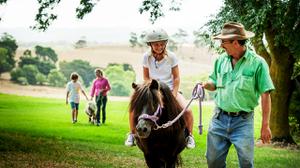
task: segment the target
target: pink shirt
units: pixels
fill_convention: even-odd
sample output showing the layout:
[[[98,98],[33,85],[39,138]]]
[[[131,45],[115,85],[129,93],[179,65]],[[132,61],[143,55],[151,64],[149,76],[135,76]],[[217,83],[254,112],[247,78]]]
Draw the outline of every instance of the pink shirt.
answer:
[[[91,96],[93,97],[95,96],[93,95],[98,96],[100,92],[100,90],[102,90],[101,95],[106,96],[108,91],[111,89],[108,81],[106,78],[102,77],[103,78],[98,78],[94,80],[93,85],[91,91]]]

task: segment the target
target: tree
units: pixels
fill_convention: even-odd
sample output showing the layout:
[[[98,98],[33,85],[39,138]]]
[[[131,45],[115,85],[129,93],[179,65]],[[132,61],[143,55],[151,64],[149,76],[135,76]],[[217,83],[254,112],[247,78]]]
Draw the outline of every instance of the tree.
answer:
[[[4,65],[0,67],[0,74],[4,72],[8,72],[9,71],[15,67],[15,62],[14,58],[16,51],[18,47],[18,46],[14,37],[6,33],[4,33],[2,37],[0,39],[0,48],[2,48],[1,55],[1,64]],[[6,50],[3,50],[4,49]]]
[[[114,96],[128,96],[130,95],[131,87],[132,82],[134,82],[136,77],[136,75],[131,66],[127,64],[110,64],[105,68],[104,72],[105,76],[110,80],[112,90],[111,88],[110,94]]]
[[[67,80],[66,79],[63,74],[59,71],[55,69],[54,69],[52,70],[51,70],[48,76],[48,79],[49,85],[56,87],[64,87],[66,83]]]
[[[58,59],[58,57],[54,50],[52,48],[48,47],[44,47],[37,45],[36,47],[35,45],[35,50],[36,56],[37,56],[43,60],[46,61],[53,61],[51,62],[56,63]]]
[[[29,84],[34,85],[37,83],[37,79],[36,78],[39,73],[39,72],[36,66],[34,65],[23,65],[25,66],[21,68],[21,71],[23,71],[24,76],[27,80]]]
[[[9,64],[8,60],[9,58],[7,49],[3,48],[0,48],[0,76],[1,74],[1,73],[9,71],[11,69],[12,65]]]
[[[180,46],[187,41],[186,40],[185,38],[188,36],[188,33],[184,30],[180,28],[179,27],[178,32],[177,32],[171,36],[173,37],[171,38],[175,39],[175,40]]]
[[[77,49],[87,47],[87,43],[86,38],[87,37],[83,36],[80,38],[81,39],[77,41],[74,45],[75,48]]]
[[[87,44],[86,40],[78,40],[75,44],[74,46],[76,49],[83,48],[87,46]]]
[[[131,31],[130,36],[129,43],[130,43],[132,48],[136,47],[137,46],[141,48],[145,47],[146,45],[145,39],[146,35],[146,33],[144,30],[143,32],[139,34],[132,32]]]
[[[134,47],[138,45],[138,38],[136,33],[132,32],[130,33],[130,37],[129,41],[131,45],[130,47],[134,48]]]
[[[159,17],[164,16],[164,11],[167,10],[176,11],[180,10],[181,2],[183,0],[166,0],[163,2],[160,0],[144,0],[141,2],[141,6],[138,10],[140,14],[146,13],[150,13],[149,20],[151,21],[152,25]],[[46,31],[53,21],[57,19],[57,14],[54,13],[55,9],[59,4],[62,0],[39,0],[37,1],[39,6],[38,12],[35,16],[36,25],[30,27],[33,29],[36,30]],[[98,2],[100,0],[80,0],[80,2],[79,6],[75,9],[76,13],[76,17],[79,19],[83,19],[84,16],[92,11],[95,6]],[[0,5],[6,4],[8,0],[0,0]],[[161,8],[165,7],[168,9],[163,9]],[[164,3],[165,5],[162,4]],[[0,20],[1,22],[1,17]]]
[[[241,1],[225,0],[224,5],[216,16],[216,17],[210,20],[202,30],[211,35],[219,32],[223,24],[227,21],[237,21],[243,23],[247,29],[254,31],[256,36],[250,40],[257,53],[266,60],[270,67],[270,73],[276,89],[271,95],[272,101],[272,110],[270,124],[273,136],[273,141],[294,142],[290,135],[288,118],[289,114],[289,104],[292,93],[295,88],[293,80],[292,81],[293,68],[296,62],[300,57],[300,5],[299,0],[290,0],[282,1],[280,0],[264,1],[251,0],[247,1]]]
[[[60,72],[62,72],[62,73],[66,79],[70,79],[69,78],[72,72],[76,72],[81,76],[84,83],[83,83],[86,87],[90,86],[91,83],[95,77],[94,70],[95,68],[91,66],[89,62],[80,60],[74,60],[70,62],[68,62],[64,61],[59,63]]]
[[[21,67],[21,68],[25,65],[34,65],[38,68],[39,72],[40,72],[44,75],[47,75],[51,72],[49,71],[56,68],[55,64],[51,61],[47,60],[41,60],[41,58],[40,57],[32,56],[30,50],[25,50],[23,54],[24,55],[20,57],[20,61],[18,63],[19,67]]]

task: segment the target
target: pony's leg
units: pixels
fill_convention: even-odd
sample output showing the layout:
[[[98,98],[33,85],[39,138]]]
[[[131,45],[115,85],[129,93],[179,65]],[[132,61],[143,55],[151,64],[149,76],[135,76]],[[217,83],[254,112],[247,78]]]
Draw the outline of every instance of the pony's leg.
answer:
[[[154,155],[154,157],[150,155],[144,155],[146,162],[147,166],[150,168],[163,168],[167,167],[165,166],[166,164],[158,158],[157,159]]]
[[[166,168],[175,168],[176,166],[176,162],[177,158],[176,157],[172,157],[171,159],[170,157],[166,164]]]

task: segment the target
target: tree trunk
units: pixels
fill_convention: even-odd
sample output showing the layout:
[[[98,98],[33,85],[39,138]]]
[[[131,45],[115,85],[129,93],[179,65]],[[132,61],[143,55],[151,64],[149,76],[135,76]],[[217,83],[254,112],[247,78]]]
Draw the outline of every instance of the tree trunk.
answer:
[[[287,49],[282,49],[280,53],[275,53],[274,57],[279,59],[273,59],[271,65],[270,72],[273,82],[275,86],[275,91],[271,92],[272,106],[272,110],[270,120],[270,127],[273,136],[272,141],[279,141],[287,143],[295,143],[290,135],[288,115],[289,116],[288,109],[289,111],[289,102],[292,92],[292,82],[291,78],[293,70],[294,60],[292,56],[289,52],[283,52]]]
[[[272,102],[271,106],[270,127],[273,136],[272,141],[278,141],[286,143],[295,143],[291,136],[289,126],[289,104],[293,89],[292,85],[293,85],[291,78],[292,76],[295,60],[289,49],[285,45],[280,42],[275,42],[275,36],[276,32],[273,28],[271,23],[269,23],[269,28],[265,30],[266,39],[268,43],[269,53],[271,59],[270,70],[270,74],[274,84],[275,90],[271,94],[271,98]]]
[[[295,143],[294,142],[291,138],[289,126],[289,122],[288,118],[289,114],[288,112],[289,108],[289,102],[292,91],[291,87],[292,83],[291,78],[293,67],[293,62],[291,61],[285,61],[283,65],[282,62],[277,62],[273,60],[270,69],[271,76],[273,80],[274,84],[276,88],[275,89],[272,93],[271,95],[272,103],[272,111],[270,119],[270,127],[272,131],[273,139],[275,141],[283,141],[291,143]],[[289,56],[282,56],[283,58],[287,58]]]

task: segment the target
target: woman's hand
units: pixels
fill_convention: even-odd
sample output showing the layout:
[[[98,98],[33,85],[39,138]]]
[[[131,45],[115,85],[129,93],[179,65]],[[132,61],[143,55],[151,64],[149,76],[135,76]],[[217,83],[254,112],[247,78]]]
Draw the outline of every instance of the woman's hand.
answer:
[[[177,97],[178,92],[173,90],[172,93],[175,98]]]

